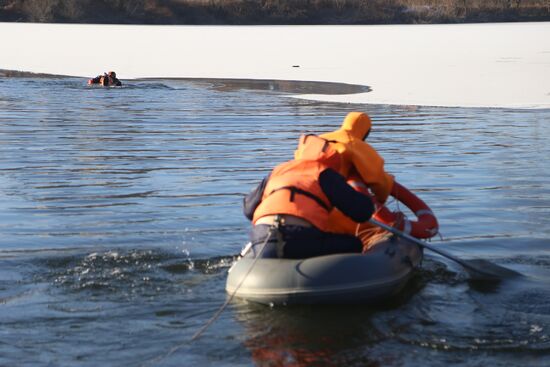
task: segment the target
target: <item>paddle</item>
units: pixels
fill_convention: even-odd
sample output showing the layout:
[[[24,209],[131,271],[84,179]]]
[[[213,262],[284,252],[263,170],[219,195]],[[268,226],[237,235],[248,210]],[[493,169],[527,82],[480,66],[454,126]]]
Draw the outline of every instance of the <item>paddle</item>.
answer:
[[[416,238],[393,227],[387,225],[371,218],[369,222],[405,239],[415,243],[421,247],[426,248],[440,255],[456,262],[463,266],[468,272],[473,280],[500,280],[506,278],[510,278],[523,275],[522,274],[482,259],[466,260],[460,259],[442,250],[432,246]]]

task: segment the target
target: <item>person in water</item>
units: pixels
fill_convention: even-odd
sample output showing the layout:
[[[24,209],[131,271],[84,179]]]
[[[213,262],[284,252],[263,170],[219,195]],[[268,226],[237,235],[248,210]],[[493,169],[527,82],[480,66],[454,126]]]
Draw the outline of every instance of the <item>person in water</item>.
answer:
[[[340,153],[343,159],[340,174],[348,180],[352,178],[360,184],[364,184],[374,195],[375,199],[382,204],[386,201],[391,192],[394,181],[393,176],[386,172],[384,168],[384,159],[365,140],[371,132],[372,124],[370,117],[366,114],[361,112],[349,112],[345,118],[341,127],[337,130],[319,136],[329,141],[335,150]],[[330,215],[328,230],[335,233],[358,235],[358,223],[350,218],[339,210],[333,210]],[[361,228],[361,240],[363,244],[363,251],[367,250],[375,244],[389,237],[389,233],[369,223],[362,223]],[[295,152],[295,158],[300,159],[304,153],[303,147],[299,147]],[[369,212],[370,207],[364,209]]]
[[[301,153],[300,158],[277,165],[272,171],[244,200],[243,211],[246,217],[252,221],[253,225],[250,235],[250,244],[241,254],[246,257],[279,258],[299,259],[338,253],[362,252],[362,244],[359,238],[351,234],[330,233],[330,214],[334,208],[338,208],[340,212],[354,222],[364,222],[370,218],[375,208],[370,197],[353,189],[339,172],[341,168],[342,155],[335,150],[329,142],[315,135],[304,135],[300,138],[299,149]]]
[[[120,80],[116,77],[116,73],[114,71],[110,71],[107,73],[102,74],[104,75],[99,75],[96,77],[88,80],[88,84],[91,85],[114,86],[121,86],[122,84]]]

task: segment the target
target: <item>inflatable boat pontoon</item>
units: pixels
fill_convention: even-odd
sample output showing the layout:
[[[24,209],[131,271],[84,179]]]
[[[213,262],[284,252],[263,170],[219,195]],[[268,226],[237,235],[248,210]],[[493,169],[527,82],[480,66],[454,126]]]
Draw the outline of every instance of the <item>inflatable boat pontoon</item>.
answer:
[[[241,258],[230,268],[226,286],[227,293],[246,300],[267,304],[319,304],[352,303],[371,303],[378,302],[399,292],[406,284],[415,269],[420,266],[423,256],[422,249],[417,245],[406,240],[395,237],[380,243],[364,254],[338,254],[297,260],[289,259],[258,259],[254,265],[254,258]]]

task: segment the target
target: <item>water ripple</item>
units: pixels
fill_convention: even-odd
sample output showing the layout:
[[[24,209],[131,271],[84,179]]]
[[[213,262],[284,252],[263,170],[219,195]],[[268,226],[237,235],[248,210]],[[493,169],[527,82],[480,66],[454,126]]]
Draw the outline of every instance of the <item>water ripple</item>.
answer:
[[[549,349],[550,311],[550,253],[547,246],[550,235],[550,110],[473,109],[341,104],[289,99],[291,84],[243,83],[233,87],[226,81],[145,80],[128,82],[123,88],[88,88],[83,79],[0,78],[0,316],[0,365],[139,365],[153,360],[165,365],[267,365],[402,366],[427,365],[502,366],[515,365],[544,366]],[[432,244],[465,259],[483,258],[525,274],[521,280],[488,287],[472,283],[458,264],[428,252],[422,268],[402,294],[376,307],[264,307],[241,302],[232,303],[200,341],[188,344],[189,337],[211,317],[225,300],[225,275],[247,238],[248,224],[241,211],[242,198],[277,163],[290,159],[300,133],[324,133],[337,127],[347,112],[355,110],[367,111],[375,122],[369,141],[385,157],[387,169],[431,206],[440,221],[442,237],[434,239]]]

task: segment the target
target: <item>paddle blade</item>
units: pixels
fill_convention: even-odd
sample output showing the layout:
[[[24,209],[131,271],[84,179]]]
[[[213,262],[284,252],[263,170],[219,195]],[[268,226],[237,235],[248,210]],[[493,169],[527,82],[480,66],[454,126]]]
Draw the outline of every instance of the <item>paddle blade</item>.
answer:
[[[472,260],[462,260],[463,265],[467,270],[473,280],[498,280],[522,276],[522,274],[515,271],[495,264],[486,260],[480,259],[476,259]]]

